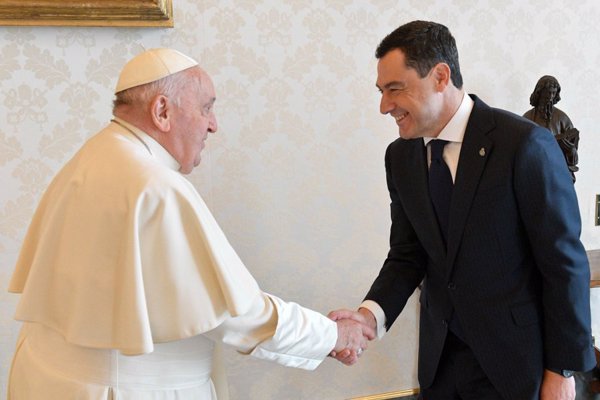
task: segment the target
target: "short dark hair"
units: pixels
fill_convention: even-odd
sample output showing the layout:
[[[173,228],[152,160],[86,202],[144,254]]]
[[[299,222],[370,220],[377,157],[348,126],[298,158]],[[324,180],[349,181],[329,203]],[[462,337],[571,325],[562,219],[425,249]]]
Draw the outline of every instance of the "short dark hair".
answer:
[[[415,69],[421,78],[425,77],[435,65],[441,62],[445,63],[450,67],[452,84],[459,89],[462,88],[463,82],[459,64],[459,58],[455,40],[447,27],[438,23],[426,21],[413,21],[399,27],[383,39],[376,50],[376,58],[381,60],[390,50],[400,49],[404,54],[407,66]]]
[[[538,81],[536,85],[534,90],[530,96],[530,104],[535,107],[538,105],[539,100],[541,91],[547,88],[556,88],[556,93],[553,99],[553,105],[560,101],[560,95],[561,87],[558,81],[555,77],[547,75],[543,75]]]

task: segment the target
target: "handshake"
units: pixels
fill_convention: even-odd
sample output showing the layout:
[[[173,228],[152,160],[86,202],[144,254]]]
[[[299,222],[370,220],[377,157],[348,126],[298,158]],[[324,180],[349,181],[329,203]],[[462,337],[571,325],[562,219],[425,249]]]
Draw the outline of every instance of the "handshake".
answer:
[[[359,308],[359,311],[354,311],[342,309],[330,312],[327,316],[337,323],[338,337],[335,347],[329,355],[346,365],[352,365],[356,363],[361,355],[368,345],[368,341],[373,340],[376,336],[376,322],[375,318],[371,312],[364,308]]]

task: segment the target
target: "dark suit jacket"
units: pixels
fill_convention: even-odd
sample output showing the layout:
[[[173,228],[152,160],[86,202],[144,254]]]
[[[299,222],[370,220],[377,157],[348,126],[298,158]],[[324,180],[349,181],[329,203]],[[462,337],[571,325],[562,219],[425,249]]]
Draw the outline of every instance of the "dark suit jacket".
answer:
[[[589,295],[589,268],[586,253],[579,239],[581,222],[574,187],[562,154],[552,134],[529,121],[502,110],[490,108],[473,95],[475,104],[467,126],[460,154],[450,212],[448,245],[446,250],[428,193],[428,172],[426,151],[422,139],[398,139],[389,145],[386,154],[387,183],[391,198],[391,217],[390,252],[366,298],[377,302],[384,310],[388,330],[417,286],[422,283],[420,320],[419,383],[424,389],[432,384],[447,332],[448,322],[455,311],[467,342],[494,386],[508,399],[537,399],[544,367],[587,371],[595,366],[591,337]]]

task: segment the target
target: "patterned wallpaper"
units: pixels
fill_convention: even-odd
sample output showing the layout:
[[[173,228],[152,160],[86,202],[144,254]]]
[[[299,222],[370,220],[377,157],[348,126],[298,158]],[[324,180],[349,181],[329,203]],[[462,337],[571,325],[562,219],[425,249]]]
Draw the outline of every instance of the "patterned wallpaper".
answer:
[[[127,59],[148,47],[174,47],[198,59],[212,76],[216,86],[219,132],[210,138],[201,166],[190,176],[238,252],[266,291],[324,312],[341,307],[356,308],[379,269],[387,251],[389,201],[384,180],[383,155],[387,144],[397,137],[394,122],[378,114],[379,96],[376,90],[374,50],[380,39],[400,24],[416,18],[436,20],[449,26],[457,39],[466,88],[489,103],[521,114],[529,108],[528,98],[540,75],[556,75],[562,86],[562,101],[557,106],[567,112],[581,133],[580,160],[576,186],[584,224],[581,236],[587,249],[600,248],[600,228],[593,226],[593,198],[600,190],[598,178],[600,138],[596,119],[600,81],[595,77],[600,54],[596,41],[599,36],[600,5],[594,0],[581,0],[576,7],[565,8],[563,0],[430,0],[314,0],[174,0],[175,28],[110,28],[0,27],[0,222],[0,288],[6,288],[24,233],[40,196],[55,173],[89,136],[110,120],[112,92],[118,72]],[[328,359],[314,372],[298,371],[241,356],[226,350],[232,399],[341,399],[416,387],[416,349],[417,305],[413,300],[383,342],[373,343],[358,365],[349,368]],[[8,368],[19,326],[11,319],[18,296],[0,290],[0,393],[5,392]],[[599,315],[600,293],[593,292],[594,314]],[[600,320],[594,319],[594,329],[598,337]]]

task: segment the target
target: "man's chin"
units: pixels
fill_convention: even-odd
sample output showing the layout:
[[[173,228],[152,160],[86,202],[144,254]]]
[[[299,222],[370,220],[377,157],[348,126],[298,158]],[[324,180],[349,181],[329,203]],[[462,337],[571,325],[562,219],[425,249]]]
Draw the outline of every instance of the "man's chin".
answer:
[[[399,137],[406,140],[413,139],[415,138],[414,134],[413,134],[410,132],[399,130]]]

